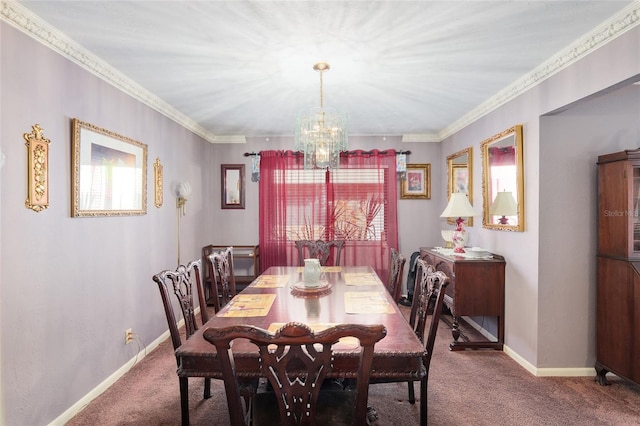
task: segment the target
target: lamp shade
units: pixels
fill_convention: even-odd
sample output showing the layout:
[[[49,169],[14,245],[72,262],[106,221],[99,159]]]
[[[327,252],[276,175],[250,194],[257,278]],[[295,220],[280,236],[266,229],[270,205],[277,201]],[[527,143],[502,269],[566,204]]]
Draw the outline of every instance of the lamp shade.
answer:
[[[491,207],[490,206],[489,212],[491,215],[506,216],[512,216],[517,215],[518,209],[517,204],[513,196],[512,192],[506,191],[498,192]]]
[[[188,198],[191,193],[191,187],[189,183],[187,182],[182,182],[177,184],[176,189],[176,196],[180,198]]]
[[[446,207],[440,216],[441,217],[445,217],[454,218],[476,216],[477,214],[470,202],[466,194],[461,192],[452,193],[452,194]]]

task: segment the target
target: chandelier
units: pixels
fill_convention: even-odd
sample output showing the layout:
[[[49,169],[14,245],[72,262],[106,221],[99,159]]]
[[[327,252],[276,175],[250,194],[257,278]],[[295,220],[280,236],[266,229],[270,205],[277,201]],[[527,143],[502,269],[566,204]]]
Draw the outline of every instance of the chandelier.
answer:
[[[347,131],[347,118],[346,114],[325,110],[323,103],[323,73],[330,69],[329,64],[321,62],[314,65],[313,69],[320,73],[320,108],[312,108],[298,117],[295,134],[295,149],[304,153],[304,169],[318,169],[339,168],[341,151],[346,151],[348,142]]]

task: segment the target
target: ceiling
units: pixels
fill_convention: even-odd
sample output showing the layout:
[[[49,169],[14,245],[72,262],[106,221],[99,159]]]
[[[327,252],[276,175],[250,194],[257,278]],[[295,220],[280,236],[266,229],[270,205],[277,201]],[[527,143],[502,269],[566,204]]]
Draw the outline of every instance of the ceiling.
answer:
[[[242,140],[246,137],[293,136],[297,114],[320,103],[320,74],[312,69],[314,62],[327,61],[332,69],[324,74],[324,106],[348,113],[350,135],[403,135],[408,140],[441,140],[465,122],[506,98],[505,91],[521,91],[548,75],[537,72],[549,61],[567,54],[568,49],[596,32],[600,24],[634,2],[626,1],[191,1],[22,1],[15,7],[25,7],[53,27],[53,32],[68,35],[77,52],[71,56],[131,92],[135,96],[213,142]],[[87,60],[86,52],[101,59],[96,65]]]

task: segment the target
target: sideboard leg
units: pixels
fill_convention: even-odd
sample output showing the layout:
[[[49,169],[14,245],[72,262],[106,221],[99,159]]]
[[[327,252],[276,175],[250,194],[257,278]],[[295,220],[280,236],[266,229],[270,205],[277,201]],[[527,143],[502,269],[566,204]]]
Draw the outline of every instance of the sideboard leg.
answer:
[[[457,342],[460,336],[459,324],[458,319],[455,315],[453,318],[452,331],[452,335],[455,342]]]
[[[597,383],[601,385],[601,386],[610,385],[605,375],[609,372],[608,371],[605,367],[598,363],[596,363],[595,368],[597,374],[595,379]]]

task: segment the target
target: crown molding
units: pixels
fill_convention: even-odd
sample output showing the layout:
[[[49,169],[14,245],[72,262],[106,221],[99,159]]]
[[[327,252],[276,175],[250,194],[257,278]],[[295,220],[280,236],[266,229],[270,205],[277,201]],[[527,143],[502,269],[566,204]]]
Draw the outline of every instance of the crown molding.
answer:
[[[441,141],[452,135],[501,106],[512,100],[543,81],[568,67],[600,47],[611,41],[640,24],[640,1],[635,1],[605,21],[533,70],[499,92],[439,132],[438,136]]]
[[[217,143],[215,135],[161,99],[109,65],[39,17],[15,1],[2,0],[0,12],[1,19],[35,39],[101,79],[146,105],[211,143]]]
[[[213,138],[212,143],[238,144],[243,144],[247,143],[246,138],[244,135],[218,135]]]
[[[438,134],[402,134],[402,142],[405,143],[431,142],[440,142],[441,140]]]

